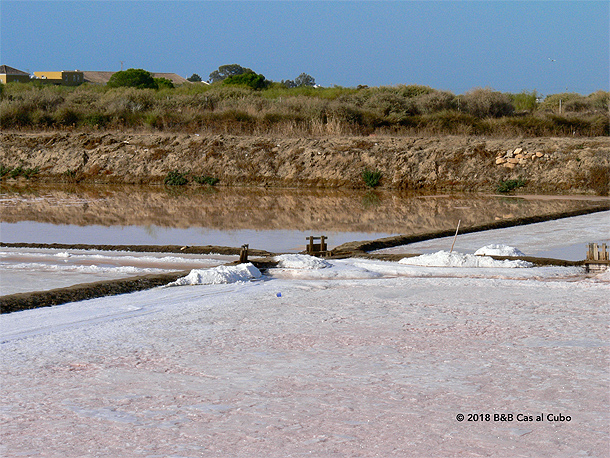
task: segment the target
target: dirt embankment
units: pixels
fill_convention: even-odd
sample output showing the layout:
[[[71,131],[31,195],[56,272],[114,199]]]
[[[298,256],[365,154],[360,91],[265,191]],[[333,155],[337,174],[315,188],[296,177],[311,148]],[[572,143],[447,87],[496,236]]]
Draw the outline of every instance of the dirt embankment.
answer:
[[[218,178],[221,185],[286,187],[363,188],[362,172],[365,168],[381,171],[381,188],[408,190],[469,190],[488,191],[496,188],[499,182],[519,178],[526,180],[528,192],[566,192],[578,194],[607,194],[610,168],[610,137],[581,138],[488,139],[477,137],[389,137],[283,138],[232,136],[226,135],[202,136],[192,134],[92,132],[43,132],[39,133],[0,133],[0,165],[7,167],[39,168],[35,179],[46,181],[67,181],[140,184],[161,183],[170,171],[190,172],[192,176],[209,176]]]

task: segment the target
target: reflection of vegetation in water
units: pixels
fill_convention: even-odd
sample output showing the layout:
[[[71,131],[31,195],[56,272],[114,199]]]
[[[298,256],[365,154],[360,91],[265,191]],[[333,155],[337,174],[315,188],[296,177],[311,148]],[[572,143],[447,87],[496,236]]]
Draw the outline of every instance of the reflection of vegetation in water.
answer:
[[[152,225],[145,225],[144,228],[146,233],[152,238],[157,238],[158,230],[156,226]]]
[[[187,193],[188,191],[187,189],[181,186],[166,186],[165,189],[165,193],[169,196],[173,198],[176,198],[181,197]]]
[[[510,197],[506,196],[508,197],[498,197],[498,201],[508,204],[513,207],[523,207],[523,206],[528,204],[528,200],[518,197]]]
[[[215,195],[219,193],[218,189],[211,186],[207,186],[203,187],[199,187],[195,188],[192,190],[193,194],[202,195]]]
[[[364,194],[364,195],[362,199],[362,206],[366,209],[379,206],[381,203],[381,198],[379,194],[374,191],[371,190]]]
[[[145,222],[159,228],[168,227],[206,227],[225,231],[246,229],[263,230],[316,228],[321,231],[374,232],[395,233],[431,231],[455,228],[455,221],[461,218],[463,227],[507,219],[554,213],[594,207],[607,207],[607,201],[573,200],[558,197],[551,200],[510,196],[480,196],[476,194],[436,195],[408,194],[374,190],[351,191],[295,189],[270,189],[239,187],[183,186],[85,185],[76,183],[56,185],[24,182],[0,186],[0,220],[4,222],[33,221],[55,224],[144,226]]]

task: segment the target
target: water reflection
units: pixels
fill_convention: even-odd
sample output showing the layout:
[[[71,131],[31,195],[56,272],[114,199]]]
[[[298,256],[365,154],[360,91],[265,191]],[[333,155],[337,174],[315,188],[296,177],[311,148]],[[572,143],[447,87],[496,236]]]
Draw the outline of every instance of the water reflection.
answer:
[[[192,243],[176,241],[172,230],[189,230],[180,236],[190,240],[188,233],[194,234],[194,239],[201,241],[203,233],[207,244],[218,244],[214,240],[237,241],[239,245],[249,242],[241,236],[244,230],[250,235],[264,231],[269,232],[263,237],[273,240],[275,231],[287,231],[300,239],[302,235],[329,233],[346,235],[340,239],[352,240],[367,239],[396,234],[412,234],[455,228],[458,220],[466,227],[500,220],[547,214],[608,205],[608,199],[596,198],[503,197],[472,194],[450,195],[414,195],[375,191],[239,188],[185,188],[118,186],[73,186],[2,187],[0,194],[2,241],[22,241],[28,230],[32,239],[44,232],[62,233],[60,225],[85,228],[97,227],[93,234],[111,230],[117,235],[110,237],[117,243],[137,243],[134,238],[156,243]],[[170,238],[174,242],[160,242]],[[83,243],[101,243],[94,240]],[[24,222],[31,222],[28,229]],[[252,242],[255,247],[264,248]]]

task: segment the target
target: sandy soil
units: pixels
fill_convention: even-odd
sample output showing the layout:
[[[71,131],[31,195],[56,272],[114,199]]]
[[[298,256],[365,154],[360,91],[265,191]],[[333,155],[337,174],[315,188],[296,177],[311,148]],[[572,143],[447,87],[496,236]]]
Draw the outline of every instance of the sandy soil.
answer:
[[[302,138],[240,137],[226,135],[204,136],[193,134],[82,132],[43,132],[39,133],[0,133],[0,164],[6,167],[40,168],[40,180],[128,183],[161,183],[168,172],[175,170],[216,177],[222,185],[235,185],[363,188],[364,184],[361,174],[364,168],[382,171],[381,187],[408,190],[494,190],[500,181],[521,178],[527,180],[528,192],[608,193],[610,137],[576,138],[494,139],[474,137],[370,137]],[[500,159],[520,148],[529,156]]]

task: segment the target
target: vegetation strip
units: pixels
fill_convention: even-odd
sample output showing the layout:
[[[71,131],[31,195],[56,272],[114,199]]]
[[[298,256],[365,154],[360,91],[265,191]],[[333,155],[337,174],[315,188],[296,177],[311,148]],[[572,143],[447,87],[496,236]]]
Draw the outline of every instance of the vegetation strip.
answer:
[[[504,93],[487,88],[477,88],[460,95],[422,85],[410,85],[346,88],[336,86],[328,88],[313,87],[314,78],[302,74],[303,80],[273,82],[249,69],[236,65],[228,75],[222,69],[210,75],[211,85],[187,83],[175,88],[166,78],[155,78],[143,69],[132,69],[115,73],[106,86],[86,84],[76,87],[47,85],[41,80],[25,83],[0,84],[0,123],[4,129],[144,129],[162,131],[205,131],[221,133],[229,131],[242,134],[282,132],[286,135],[309,135],[430,134],[500,135],[517,137],[566,136],[607,136],[609,127],[608,92],[600,91],[585,96],[574,93],[549,94],[542,101],[538,92]]]

